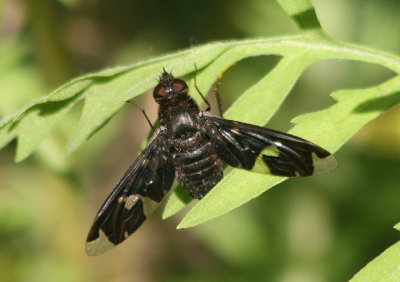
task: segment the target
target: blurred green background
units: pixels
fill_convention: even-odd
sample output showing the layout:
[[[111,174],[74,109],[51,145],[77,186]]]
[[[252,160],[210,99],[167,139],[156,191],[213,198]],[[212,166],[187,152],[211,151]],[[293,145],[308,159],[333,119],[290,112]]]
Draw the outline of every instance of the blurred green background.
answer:
[[[289,180],[229,214],[195,228],[184,230],[174,229],[184,213],[162,222],[159,211],[128,240],[117,248],[99,257],[87,257],[84,250],[84,241],[92,220],[105,197],[134,158],[149,129],[143,115],[131,106],[126,106],[98,133],[73,155],[66,157],[64,151],[68,138],[79,118],[80,107],[76,108],[59,124],[54,132],[27,161],[17,164],[13,163],[15,141],[0,152],[0,281],[285,281],[344,281],[384,250],[398,240],[400,234],[391,227],[400,221],[400,126],[400,107],[394,108],[366,127],[337,153],[339,168],[331,174],[313,178]],[[216,40],[237,39],[260,36],[274,36],[298,31],[274,0],[204,1],[46,0],[0,0],[0,117],[11,114],[32,99],[41,96],[75,76],[106,67],[132,63],[179,49]],[[335,38],[400,53],[400,0],[313,0],[323,28]],[[278,114],[274,117],[268,126],[281,130],[289,130],[291,119],[299,114],[320,109],[333,103],[328,94],[336,89],[372,86],[390,77],[392,73],[378,66],[346,61],[324,61],[314,65],[305,72]],[[232,67],[224,76],[221,89],[225,107],[275,65],[279,57],[264,56],[245,60]],[[152,120],[156,120],[156,107],[150,92],[135,101],[145,109]]]

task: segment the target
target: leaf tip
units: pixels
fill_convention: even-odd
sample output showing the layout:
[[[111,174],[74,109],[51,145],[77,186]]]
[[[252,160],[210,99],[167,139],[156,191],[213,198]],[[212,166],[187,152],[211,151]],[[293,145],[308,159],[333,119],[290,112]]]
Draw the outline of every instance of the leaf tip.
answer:
[[[186,222],[188,221],[182,220],[178,225],[176,228],[179,229],[184,229],[192,227],[196,225],[197,224],[191,224]]]

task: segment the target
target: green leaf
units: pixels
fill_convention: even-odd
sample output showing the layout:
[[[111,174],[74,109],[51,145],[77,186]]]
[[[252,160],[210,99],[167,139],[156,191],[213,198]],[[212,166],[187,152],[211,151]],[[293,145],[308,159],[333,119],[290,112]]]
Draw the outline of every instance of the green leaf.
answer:
[[[119,73],[111,78],[106,79],[89,87],[86,93],[86,97],[85,104],[82,115],[77,128],[70,141],[68,147],[68,152],[74,151],[86,140],[108,121],[127,101],[151,88],[156,84],[160,71],[163,67],[169,70],[173,70],[175,75],[179,76],[194,70],[195,64],[199,67],[206,65],[211,60],[222,52],[227,44],[222,43],[220,44],[211,44],[192,49],[191,52],[181,52],[174,56],[168,56],[163,60],[154,60],[154,62],[145,64],[139,68],[134,68],[126,72]],[[204,52],[209,56],[198,57],[198,52],[202,53]],[[179,64],[182,60],[186,63]]]
[[[338,102],[325,110],[300,116],[292,120],[296,125],[289,133],[299,136],[318,144],[332,152],[334,152],[369,121],[375,118],[383,111],[400,102],[400,75],[378,86],[366,89],[350,90],[343,90],[332,93],[332,97]],[[285,178],[253,173],[238,169],[234,169],[221,181],[195,206],[190,210],[179,225],[178,228],[188,228],[205,222],[226,213],[256,197],[278,183],[282,182]]]
[[[9,122],[2,127],[0,131],[0,149],[4,147],[10,142],[17,136],[17,132],[13,123]]]
[[[195,64],[200,68],[207,64],[227,48],[230,44],[222,43],[213,43],[186,50],[147,61],[124,67],[117,67],[104,70],[97,73],[88,74],[71,80],[48,95],[32,101],[13,115],[3,118],[0,122],[0,148],[5,147],[13,138],[18,137],[18,146],[16,160],[20,161],[29,156],[33,151],[47,135],[65,113],[77,103],[72,103],[70,107],[61,107],[51,110],[52,114],[43,114],[49,107],[53,107],[58,102],[64,102],[70,99],[85,100],[85,104],[78,127],[73,135],[67,149],[69,152],[73,151],[105,124],[126,101],[142,93],[152,87],[156,83],[160,70],[164,67],[169,70],[173,70],[175,75],[182,75],[194,70]],[[203,53],[209,56],[198,56]]]
[[[208,91],[220,73],[233,64],[243,59],[253,56],[267,55],[280,56],[281,60],[270,72],[243,93],[225,113],[224,117],[264,126],[277,111],[303,72],[312,64],[324,60],[350,60],[376,64],[394,72],[392,79],[366,89],[338,90],[331,94],[336,103],[328,108],[296,117],[293,121],[295,125],[289,132],[316,143],[333,152],[337,150],[366,124],[380,115],[384,111],[400,102],[400,57],[383,51],[338,41],[325,34],[319,22],[316,11],[310,0],[276,0],[281,7],[300,29],[300,33],[295,35],[219,42],[207,44],[126,66],[118,66],[78,77],[66,83],[46,96],[33,100],[14,114],[6,117],[0,121],[0,149],[17,138],[16,161],[22,161],[37,149],[42,140],[48,136],[60,120],[80,101],[84,102],[79,122],[71,136],[66,150],[71,153],[106,124],[109,119],[130,99],[148,90],[154,86],[163,67],[177,76],[187,75],[191,94],[199,103],[203,101],[194,89],[193,72],[197,66],[197,84],[204,94]],[[188,212],[177,228],[186,228],[200,224],[226,213],[244,204],[284,180],[285,178],[252,173],[247,171],[234,169],[225,172],[225,178]],[[352,281],[400,281],[400,241],[380,255],[355,275]],[[192,200],[183,187],[179,186],[170,196],[163,214],[164,219],[178,212]],[[17,56],[2,56],[0,65],[9,66]],[[239,252],[226,254],[225,256],[241,258],[248,252],[243,248]],[[221,240],[218,245],[222,247],[234,243]],[[250,253],[254,256],[258,245],[252,241],[252,247],[255,251]],[[400,231],[400,222],[394,227]],[[6,47],[13,50],[12,45]]]
[[[228,111],[224,114],[225,118],[235,119],[244,122],[260,125],[264,125],[273,115],[278,109],[293,86],[295,82],[307,66],[312,62],[307,55],[299,55],[295,57],[289,57],[283,58],[273,70],[265,77],[245,92],[232,106]],[[184,202],[181,202],[180,197],[170,197],[164,210],[163,217],[168,217],[179,211],[178,206],[184,207]],[[266,94],[271,93],[270,96]]]
[[[391,281],[395,282],[400,281],[400,242],[397,242],[392,246],[387,249],[375,259],[369,263],[349,281],[355,282],[362,281],[383,281],[387,282]]]
[[[400,61],[398,57],[377,51],[373,51],[368,48],[328,40],[321,35],[308,34],[300,37],[282,37],[278,39],[262,40],[239,44],[233,48],[231,48],[210,64],[199,76],[198,81],[203,81],[203,77],[211,73],[212,77],[216,77],[224,68],[234,62],[244,58],[250,53],[255,55],[270,54],[275,52],[285,56],[274,69],[263,79],[244,93],[232,106],[225,114],[225,117],[263,126],[279,108],[279,107],[294,84],[306,67],[318,60],[335,58],[359,60],[367,62],[382,64],[396,72],[400,73]],[[178,204],[174,201],[179,201],[179,197],[170,197],[167,204],[164,216],[174,214],[170,209],[170,205],[174,207],[176,213]],[[280,182],[271,182],[271,185],[279,183]]]
[[[282,8],[286,13],[289,16],[295,15],[314,8],[310,0],[279,0],[277,1]]]
[[[282,63],[278,64],[278,70],[291,61],[295,64],[303,67],[318,60],[333,58],[359,60],[383,65],[396,72],[400,71],[399,58],[393,55],[367,48],[334,41],[320,34],[305,33],[300,35],[260,39],[212,43],[134,65],[109,69],[75,79],[56,90],[48,96],[33,101],[13,115],[5,118],[0,123],[0,144],[6,145],[17,134],[23,134],[24,128],[11,132],[10,127],[19,127],[19,119],[29,119],[28,110],[37,107],[42,104],[70,99],[76,96],[86,101],[79,124],[68,146],[68,151],[73,151],[105,124],[126,101],[138,95],[155,85],[157,77],[162,67],[173,71],[176,76],[180,76],[192,72],[196,64],[200,71],[198,78],[201,89],[208,89],[219,73],[229,65],[246,57],[271,54],[283,56]],[[245,121],[249,121],[259,124],[265,123],[264,117],[268,115],[260,110],[254,111],[264,116],[260,117],[250,112]],[[24,144],[18,149],[26,153],[20,155],[19,160],[29,155],[38,140],[30,144],[31,148],[23,148]],[[282,84],[274,88],[290,89],[295,81],[291,81],[288,85]],[[251,105],[246,98],[240,98],[246,100],[235,103],[235,105],[244,104]],[[248,90],[245,94],[255,101],[251,96],[253,91]],[[231,111],[235,112],[236,107],[232,107]],[[42,133],[48,134],[50,130]],[[280,97],[276,102],[285,97]],[[41,134],[43,139],[46,134]],[[276,96],[270,96],[271,100]],[[294,75],[297,70],[293,69]],[[261,94],[263,89],[259,88]]]
[[[40,104],[27,110],[25,118],[18,123],[18,132],[19,130],[15,161],[17,162],[21,161],[30,155],[38,146],[43,139],[48,136],[50,132],[57,123],[79,100],[75,98],[71,98],[71,99],[63,101]]]
[[[322,29],[319,22],[314,8],[310,0],[278,0],[278,2],[287,15],[291,17],[302,31],[305,31],[315,29]]]
[[[79,94],[89,87],[89,86],[92,82],[92,80],[88,79],[83,79],[81,80],[77,80],[67,84],[63,86],[49,94],[47,101],[61,101],[66,100],[75,96]]]
[[[16,137],[18,141],[16,160],[20,161],[29,156],[66,113],[82,99],[84,104],[79,122],[71,136],[67,149],[68,153],[74,151],[99,129],[129,100],[154,86],[163,67],[177,76],[188,75],[189,85],[193,89],[193,71],[198,67],[197,84],[205,94],[221,72],[234,63],[251,56],[268,55],[280,56],[281,60],[273,70],[242,94],[225,114],[225,117],[263,126],[273,116],[306,68],[315,62],[328,59],[349,60],[378,64],[398,75],[400,71],[400,58],[396,55],[366,47],[337,41],[331,38],[322,30],[311,2],[304,0],[279,0],[278,2],[287,14],[298,26],[302,32],[295,35],[211,43],[130,65],[110,68],[73,79],[46,96],[33,101],[14,114],[0,121],[0,149]],[[399,102],[399,79],[397,75],[392,79],[380,85],[366,89],[337,91],[331,95],[338,102],[333,106],[322,111],[297,117],[294,121],[297,125],[292,129],[291,133],[304,137],[332,151],[336,150],[370,120],[374,119],[383,111]],[[284,178],[255,174],[245,171],[233,170],[201,201],[186,215],[180,227],[189,227],[211,219],[245,203],[284,179]],[[178,191],[169,198],[164,217],[170,216],[180,210],[189,200],[181,197]],[[200,96],[194,91],[190,91],[197,101],[201,101]]]
[[[166,207],[163,211],[162,218],[165,219],[175,214],[185,207],[188,203],[192,201],[193,199],[184,189],[180,184],[174,191],[174,192],[170,194]]]

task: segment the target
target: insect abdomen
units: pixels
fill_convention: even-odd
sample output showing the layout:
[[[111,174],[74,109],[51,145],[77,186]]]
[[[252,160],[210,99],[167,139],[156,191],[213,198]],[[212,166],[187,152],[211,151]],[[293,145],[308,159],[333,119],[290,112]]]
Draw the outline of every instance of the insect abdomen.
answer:
[[[178,153],[175,157],[175,163],[177,178],[179,182],[192,197],[200,199],[206,195],[223,177],[223,169],[222,165],[208,140],[201,140],[197,145],[191,149],[188,149],[183,152]]]

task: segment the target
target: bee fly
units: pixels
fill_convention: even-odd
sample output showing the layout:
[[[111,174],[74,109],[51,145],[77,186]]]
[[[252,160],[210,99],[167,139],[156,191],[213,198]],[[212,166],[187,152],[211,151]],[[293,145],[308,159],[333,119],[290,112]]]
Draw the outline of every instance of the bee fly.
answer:
[[[175,78],[164,70],[153,92],[154,99],[158,104],[160,125],[152,136],[147,147],[134,161],[98,211],[87,237],[86,248],[87,255],[98,255],[118,245],[134,232],[155,209],[170,189],[175,178],[193,198],[202,199],[223,177],[223,162],[234,167],[257,172],[289,177],[317,175],[336,169],[337,161],[330,153],[317,145],[296,136],[253,125],[225,119],[210,114],[206,111],[201,111],[196,103],[188,94],[188,86],[183,80]]]

